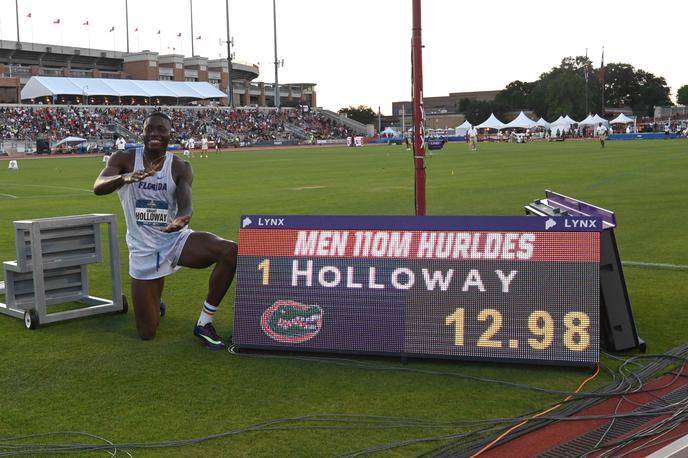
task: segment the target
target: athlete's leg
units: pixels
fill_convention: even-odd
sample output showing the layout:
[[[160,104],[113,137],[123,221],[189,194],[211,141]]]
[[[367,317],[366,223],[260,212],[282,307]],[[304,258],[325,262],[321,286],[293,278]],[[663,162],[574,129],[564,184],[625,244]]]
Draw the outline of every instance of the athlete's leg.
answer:
[[[209,280],[209,287],[206,302],[216,307],[220,304],[228,289],[235,275],[238,249],[236,242],[226,240],[207,232],[194,232],[188,237],[178,261],[178,265],[193,268],[204,268],[215,264]]]
[[[133,303],[135,311],[136,325],[139,336],[144,340],[149,340],[154,338],[160,321],[160,302],[164,285],[164,277],[151,280],[143,280],[131,279],[131,290]]]

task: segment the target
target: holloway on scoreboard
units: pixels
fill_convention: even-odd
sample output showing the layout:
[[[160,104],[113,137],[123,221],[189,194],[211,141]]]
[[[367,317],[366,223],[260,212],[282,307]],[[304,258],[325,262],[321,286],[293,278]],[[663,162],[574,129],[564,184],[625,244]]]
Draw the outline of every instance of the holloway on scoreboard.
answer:
[[[603,226],[600,218],[560,217],[530,217],[277,216],[247,215],[241,218],[234,318],[233,343],[239,348],[253,348],[379,354],[409,356],[537,362],[551,364],[593,365],[599,358],[599,233]]]

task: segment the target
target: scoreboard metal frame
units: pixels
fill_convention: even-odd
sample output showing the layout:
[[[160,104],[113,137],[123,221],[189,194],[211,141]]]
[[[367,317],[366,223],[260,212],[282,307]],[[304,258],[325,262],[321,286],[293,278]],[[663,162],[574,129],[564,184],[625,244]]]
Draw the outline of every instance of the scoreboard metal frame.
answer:
[[[337,353],[355,353],[417,357],[590,366],[599,360],[600,330],[599,266],[601,218],[511,216],[459,217],[243,215],[241,219],[234,313],[233,345],[240,348]]]

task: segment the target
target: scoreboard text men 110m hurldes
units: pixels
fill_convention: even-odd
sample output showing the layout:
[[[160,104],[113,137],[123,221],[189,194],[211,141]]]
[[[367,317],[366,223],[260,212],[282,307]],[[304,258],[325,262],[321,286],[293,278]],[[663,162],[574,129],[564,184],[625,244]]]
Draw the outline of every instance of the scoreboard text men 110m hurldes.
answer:
[[[241,218],[233,340],[239,348],[257,348],[401,355],[466,359],[524,361],[557,364],[591,365],[599,360],[599,232],[603,223],[597,218],[556,217],[427,217],[279,216],[249,215]]]

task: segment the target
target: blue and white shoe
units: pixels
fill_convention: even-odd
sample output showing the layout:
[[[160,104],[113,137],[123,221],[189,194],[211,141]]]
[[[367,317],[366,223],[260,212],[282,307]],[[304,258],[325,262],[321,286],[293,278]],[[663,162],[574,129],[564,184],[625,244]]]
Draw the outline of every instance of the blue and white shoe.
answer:
[[[194,328],[194,335],[200,339],[207,348],[217,350],[225,349],[225,345],[222,340],[217,333],[212,323],[208,323],[202,326],[198,325]]]

